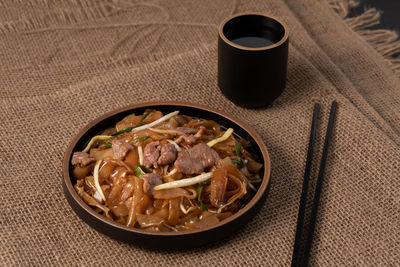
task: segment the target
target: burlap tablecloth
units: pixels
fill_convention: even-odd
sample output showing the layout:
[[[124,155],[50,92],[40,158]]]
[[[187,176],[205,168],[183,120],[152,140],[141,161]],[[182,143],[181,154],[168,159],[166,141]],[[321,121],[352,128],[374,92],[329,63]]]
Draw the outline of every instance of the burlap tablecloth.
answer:
[[[317,153],[314,166],[318,165],[330,102],[337,99],[339,105],[323,189],[310,263],[314,265],[397,265],[400,261],[400,85],[398,78],[383,57],[354,32],[342,20],[323,0],[186,1],[70,0],[63,1],[43,0],[0,0],[0,113],[1,127],[0,150],[0,265],[14,265],[195,265],[228,266],[235,265],[282,266],[290,264],[313,103],[318,100],[322,106],[318,132]],[[80,128],[99,115],[125,105],[153,100],[180,100],[198,103],[224,110],[249,123],[262,137],[271,153],[272,177],[270,194],[265,205],[255,219],[229,241],[189,251],[164,252],[147,250],[113,240],[97,232],[80,220],[67,203],[61,185],[61,161],[67,145]],[[266,12],[282,19],[290,28],[290,51],[286,91],[268,109],[249,110],[236,107],[222,96],[216,84],[217,26],[223,18],[241,11]]]

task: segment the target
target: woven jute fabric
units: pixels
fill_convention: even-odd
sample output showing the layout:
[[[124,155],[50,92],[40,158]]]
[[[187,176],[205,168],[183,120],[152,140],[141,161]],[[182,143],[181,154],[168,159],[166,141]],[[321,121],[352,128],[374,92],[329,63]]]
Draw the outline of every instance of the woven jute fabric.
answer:
[[[310,262],[320,266],[349,265],[391,266],[400,263],[400,80],[381,55],[356,33],[322,0],[181,1],[75,0],[0,0],[0,117],[1,125],[0,154],[0,265],[84,265],[157,266],[161,265],[184,266],[286,266],[290,264],[306,155],[313,103],[319,101],[321,107],[312,177],[316,176],[330,104],[333,99],[339,103],[326,171]],[[269,149],[272,169],[270,194],[264,207],[250,223],[229,240],[189,251],[156,251],[121,243],[99,233],[84,222],[72,211],[63,194],[61,168],[64,151],[75,134],[92,119],[121,106],[153,100],[179,100],[202,104],[223,110],[247,122],[260,134]],[[285,20],[290,30],[290,44],[286,91],[269,108],[253,110],[239,108],[224,98],[217,87],[217,26],[226,16],[243,11],[265,12]]]

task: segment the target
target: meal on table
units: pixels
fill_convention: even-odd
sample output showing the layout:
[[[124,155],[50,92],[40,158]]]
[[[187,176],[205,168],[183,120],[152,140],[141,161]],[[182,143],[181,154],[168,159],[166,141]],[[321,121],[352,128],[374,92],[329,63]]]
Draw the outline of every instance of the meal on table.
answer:
[[[144,114],[138,115],[132,114],[117,122],[114,128],[105,129],[100,135],[93,136],[83,151],[74,153],[71,160],[73,177],[77,180],[74,187],[79,196],[97,212],[116,222],[132,227],[158,232],[179,231],[191,229],[199,229],[214,225],[240,210],[249,200],[261,182],[260,173],[262,166],[254,155],[249,152],[250,142],[234,136],[232,128],[226,129],[214,121],[195,118],[181,114],[177,111],[164,115],[161,111],[147,110]]]

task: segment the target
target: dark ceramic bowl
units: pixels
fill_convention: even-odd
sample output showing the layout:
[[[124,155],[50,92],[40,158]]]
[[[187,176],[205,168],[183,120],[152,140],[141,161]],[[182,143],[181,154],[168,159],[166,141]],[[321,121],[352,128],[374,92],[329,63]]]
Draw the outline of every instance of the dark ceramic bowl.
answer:
[[[263,205],[266,199],[270,180],[270,160],[267,149],[260,136],[245,123],[225,113],[215,109],[195,104],[175,102],[154,102],[134,105],[118,109],[108,113],[92,121],[77,134],[68,147],[63,160],[63,186],[66,197],[72,208],[82,220],[100,232],[121,241],[135,244],[141,246],[160,249],[186,249],[202,245],[228,237],[233,235],[243,226],[256,215]],[[81,151],[92,137],[103,130],[112,126],[126,116],[132,113],[141,114],[148,108],[159,110],[165,114],[176,110],[180,110],[180,114],[183,114],[204,119],[213,120],[225,127],[229,127],[233,128],[236,135],[251,141],[252,145],[250,151],[258,156],[258,161],[262,161],[264,166],[262,170],[262,182],[256,193],[248,203],[240,210],[235,214],[215,225],[207,228],[196,230],[189,230],[181,232],[176,232],[154,233],[135,228],[131,228],[115,222],[97,213],[79,197],[73,187],[76,181],[72,176],[72,167],[70,163],[72,155],[75,151]]]

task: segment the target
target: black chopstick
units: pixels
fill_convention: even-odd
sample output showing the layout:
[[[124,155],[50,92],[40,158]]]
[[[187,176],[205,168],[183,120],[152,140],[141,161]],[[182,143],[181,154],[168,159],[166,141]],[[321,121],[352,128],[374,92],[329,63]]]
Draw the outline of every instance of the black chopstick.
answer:
[[[323,151],[318,174],[316,189],[315,190],[313,203],[310,221],[310,224],[305,246],[304,254],[303,255],[302,266],[307,266],[311,248],[315,226],[318,209],[318,207],[322,186],[323,180],[323,176],[325,168],[327,157],[330,139],[333,126],[337,103],[336,101],[333,101],[331,105],[329,120],[326,132],[324,143]]]
[[[318,115],[319,103],[314,103],[314,108],[311,128],[307,155],[305,171],[303,180],[303,184],[300,203],[299,208],[297,224],[295,239],[294,247],[292,257],[292,262],[291,266],[293,267],[298,266],[300,250],[301,240],[303,227],[307,196],[311,166],[313,153],[313,149],[315,137]]]
[[[310,221],[309,229],[307,233],[305,247],[302,255],[300,249],[303,229],[308,187],[311,167],[313,149],[317,119],[318,109],[318,102],[314,106],[314,111],[309,143],[306,166],[303,183],[302,193],[299,208],[298,218],[296,232],[295,241],[292,258],[292,267],[303,266],[307,266],[311,248],[315,226],[323,180],[323,176],[325,168],[327,157],[330,138],[333,126],[337,103],[336,101],[333,101],[331,107],[328,124],[326,132],[323,150],[317,181],[316,190],[315,188],[313,203]],[[299,258],[301,254],[302,258]]]

